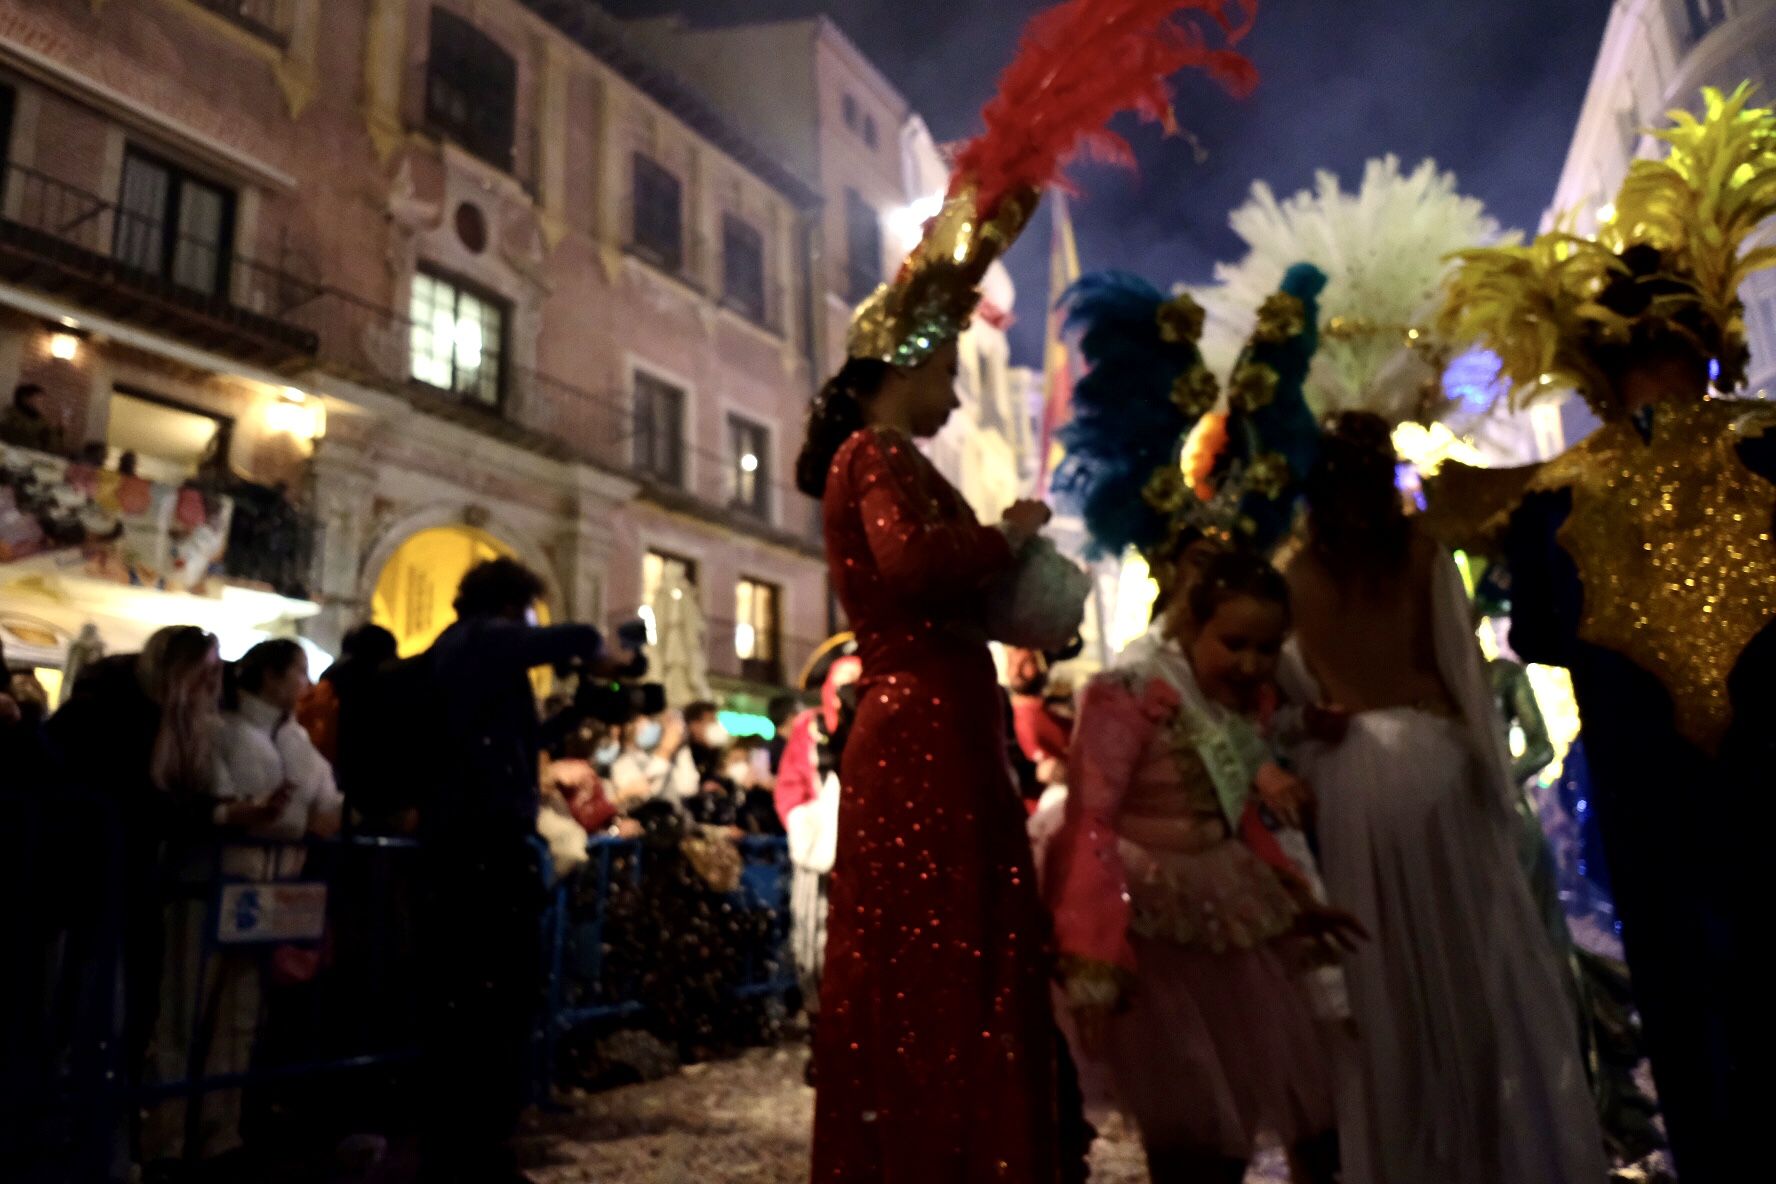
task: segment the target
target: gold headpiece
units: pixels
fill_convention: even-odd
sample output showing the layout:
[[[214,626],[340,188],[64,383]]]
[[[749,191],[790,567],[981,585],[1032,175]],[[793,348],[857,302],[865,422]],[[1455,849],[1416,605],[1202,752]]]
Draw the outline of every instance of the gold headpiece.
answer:
[[[968,324],[980,300],[979,287],[992,263],[1003,255],[1026,226],[1038,205],[1039,193],[1033,189],[1016,192],[1001,200],[990,218],[978,215],[975,187],[969,185],[952,195],[926,226],[923,237],[892,282],[883,284],[855,311],[848,335],[847,352],[851,358],[871,358],[908,368],[920,365],[945,343],[956,339]]]
[[[1477,340],[1498,354],[1518,393],[1572,385],[1597,404],[1607,385],[1592,353],[1598,345],[1626,342],[1641,325],[1686,335],[1719,366],[1716,387],[1727,392],[1742,384],[1748,355],[1738,289],[1750,273],[1776,263],[1776,248],[1761,247],[1741,255],[1743,244],[1763,220],[1776,214],[1776,111],[1748,106],[1753,87],[1747,82],[1729,96],[1705,87],[1703,117],[1672,111],[1673,126],[1653,134],[1671,146],[1665,160],[1635,160],[1607,220],[1594,240],[1552,231],[1530,243],[1459,252],[1460,265],[1446,287],[1440,330],[1459,341]],[[1601,301],[1626,283],[1639,293],[1623,313]]]

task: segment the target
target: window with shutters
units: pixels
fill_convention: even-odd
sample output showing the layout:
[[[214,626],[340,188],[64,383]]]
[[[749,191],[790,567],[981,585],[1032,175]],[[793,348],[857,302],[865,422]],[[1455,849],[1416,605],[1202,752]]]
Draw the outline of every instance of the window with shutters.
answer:
[[[846,196],[847,237],[847,299],[856,304],[869,296],[882,281],[883,255],[882,231],[878,211],[854,190],[847,189]]]
[[[685,265],[683,199],[682,185],[678,177],[648,156],[638,153],[633,157],[633,176],[631,246],[635,252],[661,268],[675,273],[683,271]]]
[[[766,286],[763,235],[752,224],[731,213],[723,216],[723,300],[727,305],[756,323],[763,324],[770,320]]]
[[[236,196],[229,190],[195,176],[176,165],[131,146],[125,152],[113,238],[112,256],[123,264],[202,294],[227,299]]]
[[[634,418],[633,453],[635,468],[642,474],[668,485],[682,488],[685,482],[684,449],[684,423],[686,395],[682,388],[652,375],[637,371],[633,379]]]
[[[410,305],[410,373],[417,382],[459,395],[486,407],[497,407],[502,401],[505,386],[504,363],[509,308],[502,300],[435,271],[422,270],[414,276]]]
[[[769,517],[769,435],[766,428],[737,415],[729,415],[728,423],[731,503],[734,508],[761,521]]]

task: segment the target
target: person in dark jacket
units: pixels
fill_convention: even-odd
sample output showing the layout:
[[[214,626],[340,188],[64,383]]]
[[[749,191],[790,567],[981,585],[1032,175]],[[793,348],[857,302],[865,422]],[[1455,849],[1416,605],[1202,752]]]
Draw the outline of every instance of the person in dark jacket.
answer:
[[[26,382],[15,389],[12,406],[0,415],[0,443],[58,455],[65,452],[64,435],[61,423],[49,414],[47,393],[41,385]]]
[[[429,993],[426,1021],[426,1128],[422,1137],[422,1180],[485,1184],[521,1179],[510,1144],[525,1097],[527,1047],[540,988],[538,931],[543,898],[534,837],[539,807],[539,758],[554,731],[565,732],[571,720],[558,719],[545,728],[527,672],[535,666],[607,668],[600,631],[588,625],[534,626],[530,613],[545,589],[539,577],[515,561],[500,558],[475,567],[462,580],[455,603],[458,618],[427,652],[437,719],[437,751],[421,816],[425,905],[421,926]]]
[[[374,624],[363,624],[351,630],[343,637],[341,658],[327,668],[298,706],[296,717],[318,749],[334,767],[336,781],[353,817],[354,828],[376,833],[401,830],[400,819],[390,818],[381,801],[372,801],[385,787],[361,784],[377,763],[369,752],[389,739],[378,734],[375,719],[377,679],[398,654],[397,638],[387,629]]]

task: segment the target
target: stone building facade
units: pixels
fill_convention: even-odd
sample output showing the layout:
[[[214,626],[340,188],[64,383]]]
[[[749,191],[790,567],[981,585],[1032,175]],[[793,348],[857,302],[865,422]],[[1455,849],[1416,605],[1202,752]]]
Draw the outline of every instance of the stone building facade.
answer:
[[[204,595],[119,609],[114,648],[134,644],[129,618],[224,619],[223,604],[258,596],[228,627],[251,632],[300,630],[326,651],[357,620],[386,619],[413,648],[446,620],[453,576],[477,556],[511,553],[543,571],[552,586],[546,616],[613,624],[668,595],[693,594],[707,628],[706,666],[717,689],[757,705],[828,632],[829,606],[813,515],[789,484],[802,413],[823,356],[828,282],[810,296],[827,203],[778,152],[741,134],[747,113],[718,111],[591,4],[553,0],[43,0],[0,10],[0,388],[41,383],[65,429],[66,446],[172,486],[205,479],[246,507],[280,496],[301,522],[298,565],[252,565],[255,532],[236,526],[218,585]],[[47,552],[0,566],[0,608],[66,630],[91,610],[90,571]]]

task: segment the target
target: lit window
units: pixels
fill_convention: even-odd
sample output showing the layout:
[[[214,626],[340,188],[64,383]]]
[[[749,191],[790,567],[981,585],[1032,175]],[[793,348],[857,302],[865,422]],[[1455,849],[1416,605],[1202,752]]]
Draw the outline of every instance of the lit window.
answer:
[[[775,683],[781,679],[780,645],[780,591],[772,584],[744,577],[736,585],[735,653],[742,665],[742,676],[758,682]]]
[[[762,520],[769,515],[769,437],[766,428],[737,416],[729,416],[729,429],[731,466],[732,506]]]
[[[422,271],[414,276],[410,306],[411,328],[411,376],[418,382],[463,396],[487,406],[498,406],[503,392],[503,360],[506,314],[503,304],[436,275]]]
[[[643,561],[643,595],[638,615],[647,625],[650,645],[658,645],[658,606],[664,590],[670,588],[673,599],[682,598],[685,589],[695,589],[697,582],[697,569],[694,561],[662,552],[651,550],[645,553]]]

